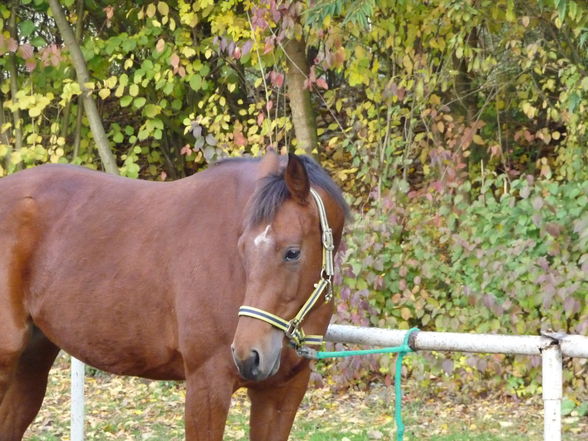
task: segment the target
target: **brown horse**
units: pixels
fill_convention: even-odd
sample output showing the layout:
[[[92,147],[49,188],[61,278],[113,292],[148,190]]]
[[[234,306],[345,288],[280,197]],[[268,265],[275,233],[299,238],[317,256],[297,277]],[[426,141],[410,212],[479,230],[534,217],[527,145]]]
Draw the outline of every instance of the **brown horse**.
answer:
[[[92,366],[112,373],[158,379],[186,380],[185,427],[187,440],[221,441],[232,394],[239,387],[247,387],[251,401],[250,438],[256,441],[286,441],[309,378],[309,364],[293,350],[278,327],[238,311],[241,305],[289,319],[295,316],[323,275],[321,267],[323,248],[321,219],[312,192],[314,188],[324,203],[328,223],[332,227],[335,247],[339,244],[347,211],[342,195],[323,169],[309,158],[291,155],[287,158],[270,153],[261,160],[227,160],[189,178],[167,184],[127,179],[71,166],[49,165],[31,169],[0,179],[0,441],[19,441],[41,407],[50,368],[60,348]],[[333,309],[322,295],[304,320],[305,332],[324,333]]]

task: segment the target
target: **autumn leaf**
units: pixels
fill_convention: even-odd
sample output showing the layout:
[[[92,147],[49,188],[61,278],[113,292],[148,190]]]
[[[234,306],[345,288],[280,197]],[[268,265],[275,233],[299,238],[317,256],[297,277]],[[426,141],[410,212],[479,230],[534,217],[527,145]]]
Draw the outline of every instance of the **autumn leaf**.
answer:
[[[319,87],[323,89],[328,89],[328,85],[326,81],[323,77],[321,77],[316,80],[316,85]]]

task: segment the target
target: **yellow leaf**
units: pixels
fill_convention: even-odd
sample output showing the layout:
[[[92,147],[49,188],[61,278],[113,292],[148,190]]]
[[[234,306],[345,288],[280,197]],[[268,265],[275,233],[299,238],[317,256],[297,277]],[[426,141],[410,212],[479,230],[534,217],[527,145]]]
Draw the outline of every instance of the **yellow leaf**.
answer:
[[[528,102],[524,102],[522,105],[522,109],[525,114],[530,118],[534,118],[534,117],[537,113],[537,109],[529,103]]]
[[[419,80],[415,88],[415,95],[418,97],[422,97],[424,94],[424,82],[421,80]]]
[[[180,18],[181,22],[191,27],[195,27],[198,23],[198,16],[193,12],[189,12],[181,15]]]
[[[184,46],[181,50],[180,52],[187,58],[189,58],[195,55],[196,54],[196,50],[193,48],[189,46]]]
[[[435,105],[439,105],[441,102],[441,100],[439,96],[435,94],[431,94],[430,99],[429,99],[431,104]]]
[[[525,28],[529,26],[530,21],[530,17],[528,16],[524,16],[521,18],[521,22],[522,24]]]
[[[475,143],[479,145],[484,145],[485,143],[485,142],[480,135],[476,134],[473,137],[474,144]]]
[[[166,16],[169,14],[169,7],[166,2],[163,1],[159,1],[157,5],[157,9],[161,15]]]
[[[123,85],[119,85],[116,90],[115,92],[115,96],[119,98],[122,97],[123,93],[124,93],[124,89],[125,89]]]
[[[156,6],[153,4],[149,4],[147,7],[146,13],[147,17],[151,18],[155,15],[156,11]]]
[[[406,70],[409,75],[412,74],[413,69],[413,65],[412,61],[408,55],[405,55],[402,61],[404,66]]]
[[[401,316],[404,320],[408,320],[410,319],[412,315],[410,309],[406,307],[402,307],[400,312]]]
[[[105,80],[104,81],[104,87],[107,87],[111,89],[115,87],[117,83],[117,79],[118,80],[116,76],[112,76]]]
[[[22,159],[21,151],[19,150],[20,151],[15,151],[11,153],[10,158],[10,162],[13,163],[19,163]]]
[[[132,84],[129,88],[129,95],[134,97],[138,95],[139,89],[137,85],[136,84]]]
[[[105,99],[110,96],[111,93],[110,89],[106,88],[104,88],[100,90],[98,94],[99,94],[100,98],[104,100]]]

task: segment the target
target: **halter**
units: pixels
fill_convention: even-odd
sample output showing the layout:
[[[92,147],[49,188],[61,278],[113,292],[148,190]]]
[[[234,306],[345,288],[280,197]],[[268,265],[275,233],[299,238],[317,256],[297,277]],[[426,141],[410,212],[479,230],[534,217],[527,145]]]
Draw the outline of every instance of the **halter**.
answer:
[[[323,336],[319,335],[306,335],[300,326],[307,315],[318,301],[326,289],[325,299],[328,303],[332,298],[332,279],[334,272],[334,264],[333,259],[334,243],[332,230],[329,226],[326,211],[320,195],[311,187],[310,192],[317,206],[321,225],[322,235],[323,254],[321,275],[321,279],[315,285],[313,292],[292,320],[286,320],[278,316],[263,310],[254,307],[246,306],[241,306],[238,315],[254,318],[264,321],[277,328],[283,331],[294,348],[299,349],[305,344],[316,345],[322,344]]]

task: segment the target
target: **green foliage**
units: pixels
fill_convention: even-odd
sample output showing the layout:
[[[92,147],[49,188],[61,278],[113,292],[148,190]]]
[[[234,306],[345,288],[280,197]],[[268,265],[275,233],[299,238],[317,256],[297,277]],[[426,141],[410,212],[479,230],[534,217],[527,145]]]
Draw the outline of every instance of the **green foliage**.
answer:
[[[588,330],[588,306],[585,300],[588,294],[588,182],[559,183],[552,181],[536,181],[530,177],[510,182],[503,177],[484,176],[472,186],[469,182],[456,187],[452,193],[406,193],[406,184],[398,181],[391,191],[384,194],[366,216],[354,225],[349,238],[343,275],[342,303],[338,312],[341,319],[357,324],[369,324],[385,328],[404,329],[415,326],[421,329],[454,332],[458,330],[481,333],[537,334],[546,329],[565,330],[570,333],[585,334]],[[534,393],[538,387],[539,372],[536,362],[527,358],[515,359],[511,367],[502,356],[489,359],[455,356],[453,362],[429,360],[445,371],[464,371],[455,380],[460,383],[472,376],[508,375],[510,391],[517,394]],[[582,361],[571,362],[571,385],[585,387],[581,373]],[[415,366],[416,375],[422,375],[426,383],[431,374]],[[386,364],[381,372],[386,373],[390,370]]]
[[[585,4],[573,1],[544,1],[531,4],[512,0],[461,2],[438,0],[430,2],[376,2],[366,26],[350,22],[351,1],[319,1],[305,16],[308,25],[321,31],[310,35],[309,42],[318,48],[316,71],[329,77],[329,89],[323,95],[330,112],[324,114],[322,137],[339,170],[338,176],[361,211],[347,238],[338,320],[356,324],[407,329],[412,326],[441,331],[535,334],[550,327],[584,335],[588,331],[586,212],[588,156],[585,110],[588,103],[588,60],[585,47],[588,12]],[[424,355],[424,364],[415,360],[410,370],[428,387],[475,388],[469,379],[484,379],[490,389],[504,377],[512,394],[531,394],[539,389],[537,359],[522,358]],[[357,364],[338,363],[342,384],[365,378],[376,362],[372,359]],[[569,381],[581,391],[585,389],[581,361],[570,362]],[[454,371],[453,381],[442,386],[430,377]],[[388,361],[379,361],[382,374],[389,375]]]
[[[420,186],[444,178],[439,184],[445,185],[450,181],[479,177],[481,162],[485,169],[514,176],[525,173],[572,180],[586,179],[587,143],[585,112],[587,103],[588,66],[584,48],[588,21],[587,7],[579,2],[541,2],[530,4],[508,0],[457,3],[446,0],[427,2],[377,2],[370,14],[368,27],[351,23],[352,3],[340,0],[319,2],[304,16],[310,25],[322,29],[310,42],[319,48],[317,71],[323,70],[330,79],[330,89],[323,95],[331,111],[325,119],[325,139],[332,145],[340,145],[347,151],[350,169],[357,169],[357,176],[348,182],[350,188],[363,188],[365,196],[373,189],[388,188],[391,179],[399,177],[413,185]],[[363,5],[370,2],[354,2]]]
[[[111,145],[116,154],[121,173],[126,176],[156,179],[177,178],[202,167],[219,157],[246,153],[257,154],[269,144],[279,148],[290,137],[291,123],[283,113],[284,108],[283,79],[266,84],[263,61],[251,55],[260,51],[263,43],[244,14],[236,14],[235,10],[250,11],[253,6],[242,1],[214,2],[203,0],[192,3],[182,1],[167,2],[159,0],[139,5],[129,2],[101,9],[88,2],[84,17],[86,28],[81,45],[92,79],[88,85],[98,103]],[[19,43],[8,33],[5,19],[10,18],[10,10],[0,5],[0,68],[8,67],[15,58],[19,91],[13,100],[8,76],[0,76],[0,91],[4,112],[2,132],[9,137],[0,138],[0,159],[4,158],[5,169],[0,167],[0,175],[44,162],[71,162],[95,168],[100,167],[86,118],[76,127],[75,116],[78,112],[80,88],[76,85],[66,49],[57,45],[55,25],[47,15],[47,5],[42,3],[34,10],[28,7],[17,10]],[[15,151],[14,112],[21,110],[19,123],[22,131],[23,147]],[[79,20],[73,4],[64,4],[74,25]],[[32,48],[36,42],[42,47],[36,53]],[[78,147],[73,142],[78,135],[81,139]]]

